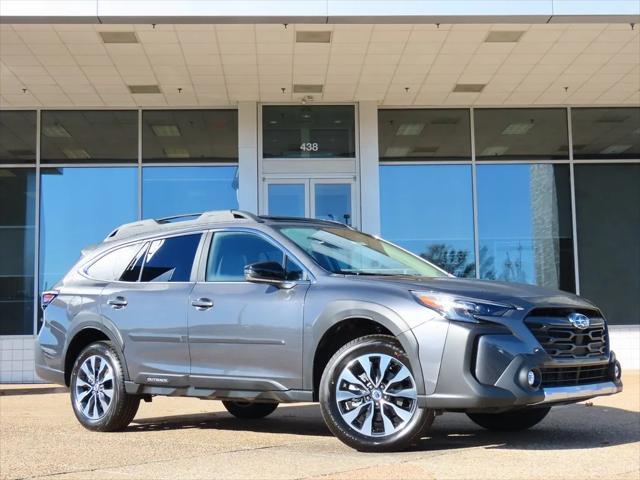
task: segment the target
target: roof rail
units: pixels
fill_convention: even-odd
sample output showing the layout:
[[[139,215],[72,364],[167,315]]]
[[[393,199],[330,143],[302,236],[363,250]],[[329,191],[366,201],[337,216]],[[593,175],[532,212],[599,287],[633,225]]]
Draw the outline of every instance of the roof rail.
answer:
[[[318,219],[306,217],[286,216],[278,216],[264,215],[259,217],[264,220],[274,221],[291,222],[309,223],[329,225],[342,227],[354,230],[353,226],[334,220],[322,219]]]
[[[109,241],[142,233],[156,229],[160,226],[168,227],[177,224],[171,220],[185,218],[194,218],[190,221],[180,222],[180,225],[188,226],[203,223],[228,222],[236,220],[249,220],[257,222],[264,222],[261,218],[251,213],[239,210],[221,210],[219,211],[209,211],[201,213],[196,213],[172,216],[159,219],[148,219],[124,224],[113,230],[103,241]]]

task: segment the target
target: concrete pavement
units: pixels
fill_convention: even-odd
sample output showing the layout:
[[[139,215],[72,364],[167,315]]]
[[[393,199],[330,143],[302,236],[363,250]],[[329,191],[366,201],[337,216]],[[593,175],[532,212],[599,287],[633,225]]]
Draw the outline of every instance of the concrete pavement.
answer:
[[[409,480],[418,479],[632,479],[640,479],[640,372],[625,372],[625,390],[622,394],[580,404],[555,408],[541,424],[527,432],[499,434],[482,430],[461,414],[446,414],[436,418],[429,437],[425,438],[411,451],[391,454],[363,454],[350,449],[331,436],[321,418],[317,404],[282,406],[270,417],[257,421],[240,421],[228,415],[219,402],[174,398],[155,398],[152,404],[143,403],[133,424],[123,433],[92,433],[82,428],[73,417],[67,394],[18,395],[0,397],[0,478],[111,479],[325,479]]]

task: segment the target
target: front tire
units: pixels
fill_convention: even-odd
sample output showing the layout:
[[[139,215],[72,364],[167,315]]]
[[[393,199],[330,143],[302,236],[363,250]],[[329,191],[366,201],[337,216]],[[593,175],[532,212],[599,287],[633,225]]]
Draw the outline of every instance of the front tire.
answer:
[[[433,420],[434,411],[418,408],[417,388],[408,358],[395,337],[383,335],[372,335],[359,338],[345,345],[330,359],[322,375],[319,394],[322,415],[330,431],[344,443],[357,450],[371,452],[382,452],[402,450],[415,441]]]
[[[278,406],[278,403],[260,403],[236,401],[222,401],[223,404],[229,413],[230,413],[237,418],[242,419],[258,419],[266,417],[275,411]]]
[[[107,432],[124,430],[134,418],[140,404],[140,397],[126,394],[124,383],[123,367],[118,356],[110,342],[102,341],[91,344],[85,348],[75,361],[71,374],[70,385],[70,393],[72,406],[77,419],[86,428],[90,430]]]
[[[544,419],[550,411],[551,407],[535,408],[523,409],[495,414],[473,413],[467,413],[467,415],[472,421],[486,429],[497,431],[518,431],[527,429],[533,427]]]

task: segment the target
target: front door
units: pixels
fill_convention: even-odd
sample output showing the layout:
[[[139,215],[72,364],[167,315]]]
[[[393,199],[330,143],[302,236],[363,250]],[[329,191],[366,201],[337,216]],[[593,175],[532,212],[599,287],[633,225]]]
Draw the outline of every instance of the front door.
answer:
[[[264,213],[270,215],[307,217],[335,221],[357,227],[357,219],[353,205],[355,183],[352,178],[325,178],[307,177],[305,178],[271,178],[265,181],[264,204]]]
[[[258,232],[231,229],[212,233],[203,281],[197,282],[190,296],[189,319],[189,341],[191,357],[191,384],[198,387],[257,391],[295,389],[302,388],[303,306],[308,284],[304,279],[302,269],[269,238]],[[296,284],[292,289],[282,289],[277,286],[247,282],[244,277],[244,267],[250,263],[273,261],[283,264]]]

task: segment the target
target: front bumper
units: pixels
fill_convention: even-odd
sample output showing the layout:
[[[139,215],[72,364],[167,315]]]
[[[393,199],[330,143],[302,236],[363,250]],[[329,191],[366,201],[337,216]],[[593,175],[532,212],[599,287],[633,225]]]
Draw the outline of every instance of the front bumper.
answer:
[[[622,384],[619,378],[615,378],[614,369],[615,355],[611,352],[605,357],[593,359],[557,360],[548,355],[534,338],[530,339],[523,335],[516,335],[503,325],[491,324],[470,324],[451,322],[449,328],[440,366],[437,383],[433,393],[419,397],[420,407],[452,411],[483,412],[497,412],[529,406],[572,403],[599,396],[615,394],[622,390]],[[531,387],[527,382],[527,373],[531,370],[542,372],[547,368],[560,368],[577,369],[577,367],[598,369],[605,374],[591,380],[587,377],[570,385],[562,385],[551,382]]]

